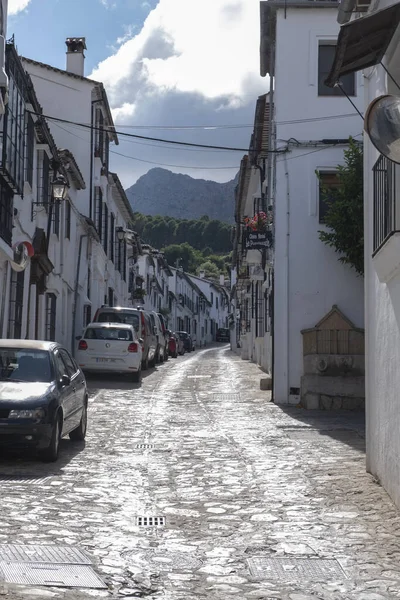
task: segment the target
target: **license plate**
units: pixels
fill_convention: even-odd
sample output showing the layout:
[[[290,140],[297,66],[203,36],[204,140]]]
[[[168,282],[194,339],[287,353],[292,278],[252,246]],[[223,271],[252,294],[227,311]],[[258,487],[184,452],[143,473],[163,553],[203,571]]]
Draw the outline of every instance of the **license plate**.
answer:
[[[96,358],[96,362],[100,363],[105,362],[109,362],[109,359],[105,358]]]

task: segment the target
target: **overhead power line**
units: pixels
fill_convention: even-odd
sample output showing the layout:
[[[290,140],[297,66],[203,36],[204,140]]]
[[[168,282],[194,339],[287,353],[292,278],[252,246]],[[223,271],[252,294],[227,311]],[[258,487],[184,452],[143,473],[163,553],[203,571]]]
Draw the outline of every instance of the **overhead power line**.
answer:
[[[117,135],[137,139],[153,141],[176,145],[189,147],[193,147],[224,150],[238,152],[248,152],[250,148],[245,148],[222,146],[185,142],[152,137],[146,136],[142,136],[109,129],[104,127],[97,127],[93,125],[80,123],[57,117],[53,117],[48,115],[37,113],[33,111],[26,111],[32,114],[44,118],[48,120],[81,127],[82,128],[97,131],[114,131]],[[272,153],[277,153],[280,151],[269,151]]]
[[[240,165],[232,166],[224,166],[220,167],[210,166],[194,166],[184,165],[168,164],[159,162],[155,162],[146,160],[131,156],[126,155],[110,149],[110,153],[116,155],[129,159],[140,162],[145,163],[162,166],[190,169],[215,170],[235,169],[238,170]]]

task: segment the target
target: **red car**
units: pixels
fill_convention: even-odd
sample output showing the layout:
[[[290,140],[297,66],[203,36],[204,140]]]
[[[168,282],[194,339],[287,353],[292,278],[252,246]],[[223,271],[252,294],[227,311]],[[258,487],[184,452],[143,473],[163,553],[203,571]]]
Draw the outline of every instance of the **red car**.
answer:
[[[179,337],[176,333],[170,333],[169,337],[168,346],[168,351],[169,355],[173,358],[177,358],[178,354],[182,356],[185,352],[185,351],[182,340]]]

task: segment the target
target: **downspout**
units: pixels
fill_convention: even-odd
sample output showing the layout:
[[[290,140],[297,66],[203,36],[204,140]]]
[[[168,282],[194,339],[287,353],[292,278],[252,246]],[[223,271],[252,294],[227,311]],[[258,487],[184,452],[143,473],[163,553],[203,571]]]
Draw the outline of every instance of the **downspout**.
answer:
[[[74,301],[72,313],[72,324],[71,343],[71,347],[72,355],[75,356],[75,335],[76,319],[77,305],[78,293],[80,270],[81,257],[82,251],[82,247],[83,239],[90,236],[87,234],[81,234],[79,242],[78,258],[76,275],[75,282],[74,297]]]
[[[274,85],[275,63],[275,41],[270,45],[270,93],[269,100],[270,104],[269,119],[268,142],[267,186],[267,213],[269,209],[268,206],[275,205],[276,191],[276,153],[270,152],[276,149],[275,123],[274,120],[275,113],[274,106]],[[274,299],[275,290],[274,285],[275,280],[274,275],[274,267],[275,259],[273,258],[271,290],[272,303],[271,330],[271,401],[275,403],[275,391],[274,387],[275,377],[275,354]],[[275,222],[273,222],[272,226],[274,239]]]
[[[290,262],[289,258],[290,246],[290,184],[286,152],[284,155],[285,170],[285,174],[287,186],[286,201],[286,248],[285,252],[286,282],[286,305],[287,323],[286,342],[287,346],[286,351],[286,363],[287,385],[288,401],[290,396],[289,391],[289,349],[290,337],[289,333],[290,315],[290,304],[289,299],[290,283],[289,270]]]
[[[92,100],[91,105],[91,119],[90,142],[90,170],[89,193],[89,214],[90,218],[93,218],[93,175],[94,153],[94,128],[93,130],[94,124],[94,106],[97,102],[96,100]]]

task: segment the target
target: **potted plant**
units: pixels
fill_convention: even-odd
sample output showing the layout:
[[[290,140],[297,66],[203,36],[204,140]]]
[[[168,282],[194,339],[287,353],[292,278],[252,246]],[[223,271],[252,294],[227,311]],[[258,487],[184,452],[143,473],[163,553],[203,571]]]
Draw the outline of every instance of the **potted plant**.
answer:
[[[257,213],[252,217],[244,217],[244,223],[247,229],[256,232],[265,232],[268,226],[271,222],[271,218],[268,214],[263,211]]]

